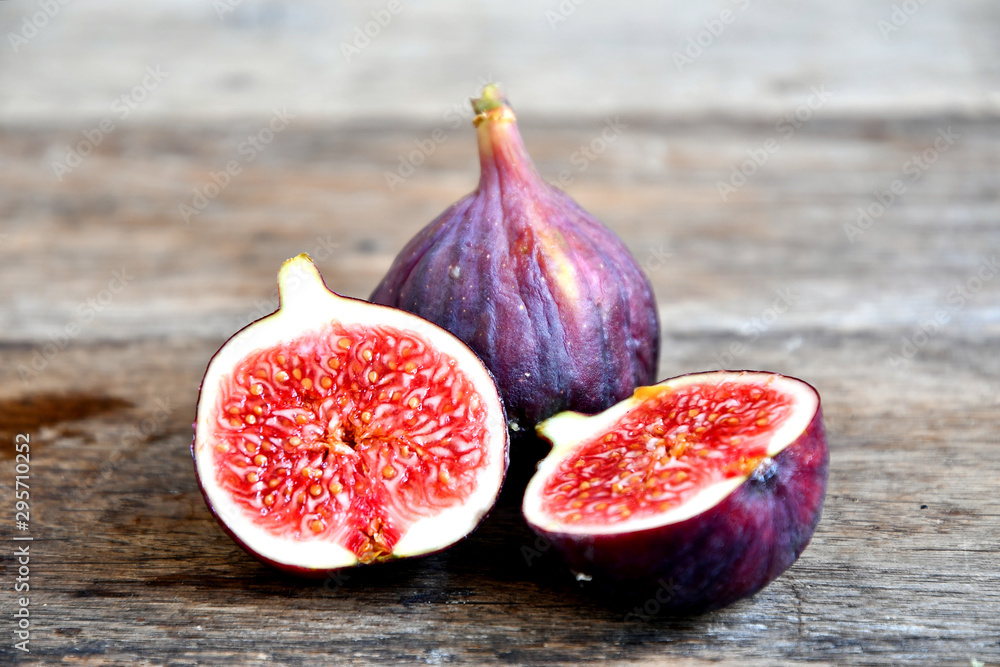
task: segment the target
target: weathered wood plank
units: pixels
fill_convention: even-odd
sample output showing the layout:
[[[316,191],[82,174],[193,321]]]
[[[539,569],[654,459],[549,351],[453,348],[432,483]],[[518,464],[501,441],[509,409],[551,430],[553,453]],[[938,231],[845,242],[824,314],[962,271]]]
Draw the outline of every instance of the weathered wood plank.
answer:
[[[813,542],[793,569],[753,599],[699,618],[642,621],[579,595],[547,555],[527,563],[520,548],[532,543],[510,496],[473,537],[450,551],[420,561],[357,572],[341,583],[304,583],[278,575],[245,556],[215,525],[197,492],[188,450],[198,381],[212,352],[238,327],[273,304],[274,274],[281,260],[305,249],[317,254],[330,286],[349,294],[366,296],[411,233],[476,184],[471,131],[455,131],[414,175],[390,193],[383,175],[431,127],[291,126],[187,226],[177,208],[233,155],[247,127],[124,128],[61,182],[54,181],[47,158],[75,132],[25,126],[0,132],[0,216],[5,222],[0,247],[0,432],[6,457],[14,433],[32,434],[34,657],[52,663],[66,658],[84,664],[246,664],[320,662],[634,663],[959,663],[1000,661],[1000,583],[998,401],[1000,394],[1000,279],[968,283],[1000,244],[1000,127],[990,121],[937,117],[919,121],[811,121],[725,202],[715,184],[773,133],[773,124],[721,119],[667,124],[636,116],[625,133],[566,188],[623,236],[651,275],[665,326],[661,376],[722,365],[735,342],[744,346],[729,365],[771,369],[804,377],[821,389],[833,459],[826,511]],[[903,173],[904,163],[950,124],[961,136],[909,190],[852,245],[842,227]],[[543,173],[555,180],[576,149],[602,129],[597,119],[559,127],[526,123],[526,139]],[[942,309],[949,318],[924,340],[917,332]],[[889,360],[904,353],[904,337],[920,344],[911,359],[894,368]],[[108,303],[90,318],[79,308],[105,291]],[[62,348],[56,334],[75,322],[81,329]],[[112,271],[125,267],[128,285],[113,293]],[[948,296],[958,283],[972,291],[960,306]],[[783,292],[793,303],[780,314],[774,302]],[[10,475],[3,474],[0,494],[10,497]],[[12,572],[11,550],[3,551],[5,572]],[[38,374],[18,372],[38,360]]]
[[[737,329],[767,310],[781,288],[793,288],[800,300],[772,325],[794,331],[913,325],[944,307],[953,285],[969,279],[996,248],[996,221],[1000,207],[1000,134],[995,123],[942,118],[920,122],[812,123],[798,132],[741,188],[722,201],[716,185],[774,133],[771,126],[722,121],[679,125],[636,121],[581,173],[571,160],[575,151],[601,132],[600,120],[567,128],[526,125],[526,139],[542,173],[552,180],[568,169],[573,179],[566,189],[624,238],[651,274],[669,330]],[[237,145],[254,126],[236,129],[122,130],[59,183],[42,157],[72,139],[73,132],[21,129],[4,131],[0,173],[6,191],[0,206],[7,236],[0,244],[0,296],[9,307],[0,312],[0,339],[31,341],[54,333],[78,318],[78,306],[106,289],[117,269],[135,277],[79,334],[85,339],[173,335],[224,336],[273,304],[274,275],[282,260],[304,250],[313,253],[335,290],[366,297],[405,240],[452,202],[476,186],[476,166],[471,129],[456,130],[413,176],[390,192],[384,176],[429,128],[290,127],[186,225],[179,209],[237,154]],[[993,327],[1000,281],[990,281],[953,313],[956,326]],[[908,191],[852,243],[843,229],[899,178]],[[913,155],[932,147],[939,129],[953,126],[959,137],[915,183],[903,172]],[[44,280],[27,279],[43,270]]]
[[[988,417],[995,409],[995,391],[937,391],[962,388],[977,369],[962,369],[942,378],[932,363],[907,378],[931,392],[884,387],[881,370],[864,356],[866,336],[844,336],[819,361],[800,369],[826,394],[833,463],[825,516],[811,546],[790,572],[753,599],[701,618],[645,621],[603,607],[575,592],[546,555],[528,565],[520,548],[533,542],[508,502],[471,539],[443,554],[411,563],[350,573],[343,582],[309,583],[280,576],[245,556],[215,525],[196,490],[188,451],[195,385],[217,341],[153,341],[79,346],[66,352],[65,363],[45,374],[46,383],[83,397],[111,392],[122,397],[109,411],[82,421],[62,421],[56,409],[38,415],[37,425],[18,423],[14,430],[31,430],[38,496],[34,508],[37,654],[53,659],[65,655],[124,662],[136,655],[199,665],[230,660],[296,662],[309,656],[360,660],[473,660],[486,663],[550,660],[568,664],[607,659],[646,661],[678,657],[772,661],[924,662],[929,655],[947,663],[996,656],[1000,584],[996,524],[1000,510],[992,494],[1000,468],[995,431]],[[760,346],[776,364],[784,356],[781,336],[765,336]],[[971,345],[972,352],[985,358],[999,341],[992,339]],[[8,366],[1,379],[6,387],[17,386]],[[894,390],[893,406],[878,398]]]
[[[825,86],[832,96],[823,111],[863,116],[922,115],[960,111],[998,113],[995,64],[999,22],[997,4],[984,0],[908,5],[895,16],[893,2],[799,3],[786,0],[633,0],[626,10],[613,3],[510,0],[501,4],[465,3],[459,8],[445,0],[400,3],[398,14],[387,18],[388,0],[335,3],[307,0],[285,5],[261,0],[226,3],[189,2],[154,8],[121,0],[62,7],[26,44],[12,45],[6,32],[20,32],[22,21],[40,10],[29,0],[0,2],[0,24],[6,27],[0,74],[0,118],[16,121],[44,119],[84,127],[106,115],[121,124],[230,118],[243,114],[269,116],[276,105],[304,117],[345,120],[404,117],[443,125],[487,79],[497,78],[509,85],[519,110],[552,118],[637,111],[695,118],[726,111],[768,119],[782,116],[807,100],[813,87]],[[146,67],[162,68],[161,80],[123,118],[111,105],[148,77]],[[386,26],[366,26],[379,11]],[[366,28],[374,38],[357,37]]]

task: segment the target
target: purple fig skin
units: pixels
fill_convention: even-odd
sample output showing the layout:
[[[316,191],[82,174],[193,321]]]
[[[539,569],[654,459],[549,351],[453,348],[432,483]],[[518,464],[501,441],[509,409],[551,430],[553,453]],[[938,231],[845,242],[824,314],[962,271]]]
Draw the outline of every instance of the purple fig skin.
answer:
[[[621,240],[563,192],[541,180],[521,140],[513,114],[495,86],[487,86],[481,99],[474,101],[482,177],[477,190],[451,206],[409,241],[371,297],[372,302],[398,307],[421,316],[445,328],[470,345],[497,378],[513,431],[529,431],[539,421],[564,410],[594,414],[629,396],[636,387],[654,382],[659,352],[659,321],[651,285]]]
[[[723,501],[702,513],[681,522],[630,533],[611,535],[585,535],[548,532],[531,525],[533,531],[551,542],[553,550],[560,555],[573,572],[592,578],[586,585],[621,608],[637,605],[633,613],[637,619],[648,619],[650,607],[665,615],[702,613],[720,608],[759,591],[791,566],[807,546],[820,520],[828,476],[829,454],[820,407],[804,432],[791,444],[774,457],[771,466],[764,465]]]

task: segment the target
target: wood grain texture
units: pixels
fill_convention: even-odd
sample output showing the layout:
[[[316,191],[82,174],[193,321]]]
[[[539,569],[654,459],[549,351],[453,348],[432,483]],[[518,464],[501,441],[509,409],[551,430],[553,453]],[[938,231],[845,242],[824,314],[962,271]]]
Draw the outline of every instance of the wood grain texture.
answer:
[[[728,365],[788,372],[814,383],[823,396],[831,447],[830,484],[823,518],[810,547],[787,573],[753,598],[699,618],[643,620],[603,607],[578,592],[547,553],[527,562],[522,548],[534,545],[510,494],[474,536],[445,553],[413,562],[349,572],[342,581],[304,582],[278,575],[245,555],[216,527],[197,490],[189,450],[197,387],[208,359],[231,332],[274,306],[274,275],[283,258],[312,251],[333,290],[366,297],[407,237],[476,183],[472,130],[456,130],[412,177],[391,192],[383,175],[434,126],[292,125],[252,162],[188,225],[177,211],[258,125],[122,128],[60,183],[53,178],[48,161],[76,132],[40,126],[19,126],[0,131],[0,220],[0,431],[5,456],[0,495],[11,498],[12,436],[30,432],[32,445],[32,661],[84,664],[455,664],[685,664],[722,663],[993,664],[1000,662],[999,411],[1000,405],[1000,277],[968,283],[1000,247],[1000,125],[986,118],[810,121],[724,203],[716,183],[775,132],[773,124],[722,118],[670,123],[638,115],[623,118],[629,127],[584,171],[575,170],[570,155],[602,131],[600,118],[562,125],[524,122],[526,143],[547,178],[571,168],[570,193],[623,237],[653,279],[664,329],[660,376],[721,366],[734,342],[744,346]],[[843,230],[894,179],[950,125],[960,138],[853,244]],[[905,336],[921,343],[910,361],[894,369]],[[924,340],[917,332],[941,311],[949,318]],[[970,296],[959,306],[948,297],[957,284],[969,284]],[[3,547],[5,582],[14,570],[13,548]],[[127,286],[111,294],[112,272],[124,270]],[[0,649],[3,662],[20,658],[5,640]],[[76,322],[80,330],[60,344],[59,334]],[[3,609],[11,609],[12,593],[4,584]],[[790,306],[768,313],[783,293]]]
[[[1000,277],[995,264],[1000,248],[1000,7],[989,0],[923,4],[889,34],[879,27],[902,2],[738,0],[582,3],[554,24],[563,2],[409,3],[356,58],[346,59],[341,45],[388,3],[244,0],[220,16],[211,2],[150,4],[111,0],[64,4],[30,42],[15,48],[8,35],[43,6],[29,0],[0,3],[0,427],[0,507],[13,507],[14,436],[31,437],[31,655],[13,650],[14,517],[0,521],[0,663],[105,665],[488,664],[770,665],[779,664],[1000,664]],[[331,289],[366,298],[408,238],[477,183],[477,159],[466,99],[488,78],[506,84],[537,167],[621,236],[652,279],[663,327],[660,377],[725,366],[773,370],[804,378],[821,391],[832,452],[824,517],[809,548],[790,570],[753,598],[704,616],[676,619],[606,608],[580,592],[520,521],[513,484],[476,534],[447,552],[411,562],[362,569],[317,584],[280,575],[242,553],[214,522],[198,492],[189,451],[198,385],[210,356],[234,331],[277,307],[275,275],[284,258],[312,253]],[[108,116],[116,127],[67,174],[52,167]],[[726,9],[735,17],[692,62],[679,68],[674,59]],[[150,66],[168,73],[124,118],[110,105],[142,82]],[[290,123],[250,157],[245,141],[268,125],[277,107],[291,114]],[[241,171],[215,194],[209,185],[231,160]],[[400,184],[386,181],[406,160],[423,162]],[[208,191],[210,201],[187,221],[181,207]],[[443,136],[429,156],[410,156],[437,131]],[[859,207],[874,217],[859,228]]]
[[[51,121],[84,126],[108,114],[113,101],[140,85],[148,67],[159,67],[167,76],[124,120],[118,124],[270,115],[277,104],[305,117],[347,121],[387,116],[437,124],[491,78],[507,84],[519,111],[552,118],[631,111],[694,118],[725,112],[766,119],[783,115],[804,101],[813,86],[824,85],[834,94],[825,110],[860,117],[897,113],[921,117],[940,113],[1000,113],[996,63],[1000,53],[1000,8],[990,0],[917,3],[894,19],[892,0],[830,3],[805,0],[634,0],[623,6],[608,2],[563,3],[559,0],[456,3],[445,0],[400,1],[401,10],[386,23],[387,0],[358,0],[350,2],[252,0],[176,2],[158,7],[121,0],[93,0],[85,6],[68,3],[32,39],[15,49],[6,35],[39,10],[31,0],[0,2],[0,24],[6,28],[0,58],[0,119],[11,122]],[[381,11],[385,27],[367,25]],[[367,29],[373,39],[358,38],[358,31]]]

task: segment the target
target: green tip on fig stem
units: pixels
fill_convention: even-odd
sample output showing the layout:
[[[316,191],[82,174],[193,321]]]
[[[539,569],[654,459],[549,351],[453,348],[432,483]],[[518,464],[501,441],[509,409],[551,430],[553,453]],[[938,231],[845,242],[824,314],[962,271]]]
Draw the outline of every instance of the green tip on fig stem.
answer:
[[[503,94],[498,83],[490,83],[484,87],[480,97],[471,100],[473,108],[477,115],[483,115],[496,109],[509,108],[509,104]]]

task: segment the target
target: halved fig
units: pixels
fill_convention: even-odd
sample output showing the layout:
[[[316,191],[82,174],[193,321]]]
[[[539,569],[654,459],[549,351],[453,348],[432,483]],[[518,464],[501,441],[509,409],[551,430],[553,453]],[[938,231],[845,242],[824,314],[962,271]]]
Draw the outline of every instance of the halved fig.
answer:
[[[549,542],[580,580],[624,604],[656,599],[655,609],[671,613],[708,611],[757,592],[789,567],[805,549],[820,518],[828,471],[828,454],[818,392],[804,381],[771,373],[722,371],[687,375],[637,389],[633,396],[595,416],[564,412],[538,425],[538,432],[554,445],[527,487],[522,510],[530,527]]]
[[[501,399],[489,371],[463,342],[432,323],[399,310],[339,296],[326,288],[313,262],[304,254],[285,262],[278,275],[280,310],[246,327],[223,346],[210,362],[201,387],[192,450],[197,476],[208,505],[224,529],[249,553],[284,570],[317,577],[338,568],[436,552],[468,535],[492,507],[500,491],[508,460],[507,432]]]

